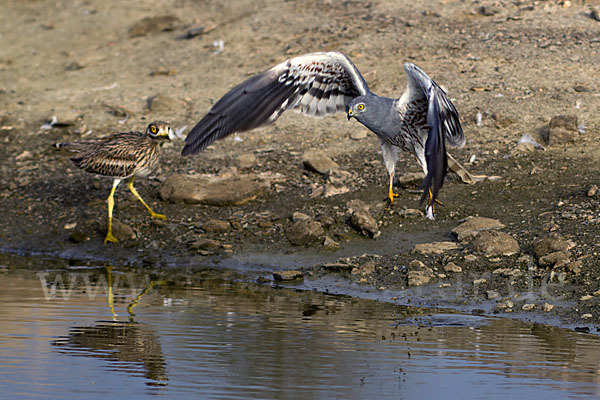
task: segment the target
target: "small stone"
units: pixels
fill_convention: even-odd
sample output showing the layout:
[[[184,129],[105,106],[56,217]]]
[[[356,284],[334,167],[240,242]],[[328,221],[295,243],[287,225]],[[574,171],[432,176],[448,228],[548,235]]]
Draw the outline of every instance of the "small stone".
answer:
[[[590,18],[591,18],[596,21],[600,21],[600,12],[598,9],[594,8],[593,7],[590,11]]]
[[[321,223],[324,228],[328,228],[334,225],[335,221],[336,220],[332,217],[328,215],[321,215],[319,218],[319,222]]]
[[[78,230],[72,232],[69,236],[69,241],[75,243],[81,243],[90,240],[90,236],[86,232]]]
[[[487,280],[484,278],[480,278],[482,279],[476,279],[473,281],[473,285],[478,285],[482,284],[487,283]]]
[[[425,176],[423,172],[419,171],[420,172],[414,172],[406,173],[402,175],[397,178],[398,183],[403,186],[420,185],[423,180]]]
[[[460,248],[459,244],[455,242],[446,241],[444,242],[438,242],[424,243],[416,244],[412,251],[412,253],[427,255],[442,254],[449,251],[455,250]]]
[[[552,311],[555,306],[553,304],[545,303],[543,306],[543,310],[544,312],[548,312]]]
[[[353,268],[351,273],[354,274],[359,274],[363,276],[372,274],[375,270],[375,262],[374,262],[370,260],[368,261],[367,261],[359,267]]]
[[[468,217],[465,222],[464,222],[452,229],[452,233],[456,235],[458,240],[462,242],[463,241],[477,236],[480,232],[490,230],[496,230],[501,229],[506,226],[496,219],[487,218],[483,217]]]
[[[320,267],[325,270],[335,272],[344,272],[351,271],[357,267],[353,264],[349,264],[340,262],[335,262],[337,263],[329,263],[321,264]]]
[[[302,161],[306,169],[322,174],[326,174],[333,170],[339,169],[339,165],[326,155],[322,150],[314,149],[310,149],[303,154]]]
[[[487,256],[508,256],[520,253],[520,248],[518,242],[509,235],[503,232],[493,231],[484,231],[479,233],[473,243],[473,247],[475,251],[483,253]]]
[[[492,290],[488,290],[487,289],[486,294],[488,300],[492,300],[498,298],[500,295],[498,291]]]
[[[260,176],[251,174],[225,177],[213,177],[178,174],[172,174],[162,182],[159,193],[162,200],[169,200],[175,202],[196,203],[219,206],[241,205],[253,200],[263,193],[270,184],[268,179],[264,179]]]
[[[545,267],[561,267],[566,265],[570,263],[569,254],[564,251],[557,251],[545,255],[545,256],[539,258],[538,262],[540,266]]]
[[[281,271],[273,272],[272,275],[275,281],[290,281],[304,278],[304,276],[303,272],[295,270],[290,270],[286,271]]]
[[[324,234],[324,230],[319,222],[311,220],[303,220],[293,223],[286,231],[286,236],[290,243],[297,246],[303,246],[315,244],[321,240]]]
[[[497,8],[489,5],[483,5],[478,8],[478,11],[481,15],[486,16],[492,16],[498,13],[499,11]]]
[[[599,295],[600,297],[600,289],[598,290],[594,292],[593,291],[593,295],[598,297]]]
[[[562,145],[575,142],[579,135],[577,128],[578,124],[576,115],[557,115],[550,120],[549,127],[549,144],[553,146],[556,145]]]
[[[554,236],[550,236],[539,240],[533,243],[533,249],[535,254],[538,259],[548,254],[559,251],[567,252],[571,249],[577,245],[572,241],[566,240],[556,235]]]
[[[586,301],[594,298],[594,296],[590,295],[585,295],[581,297],[580,296],[580,301]]]
[[[476,255],[470,254],[468,254],[464,256],[463,259],[468,262],[473,262],[478,260],[478,257]]]
[[[462,268],[453,262],[450,262],[444,266],[444,270],[447,272],[459,273],[462,272]]]
[[[190,248],[194,250],[213,250],[217,249],[221,247],[221,242],[214,240],[206,238],[199,238],[190,245]]]
[[[119,220],[113,217],[112,222],[112,234],[119,240],[135,239],[136,237],[135,231],[128,225],[124,224]]]
[[[409,271],[407,275],[408,281],[408,286],[419,286],[427,284],[431,279],[433,277],[433,273],[431,269],[427,269],[423,271]]]
[[[323,242],[323,246],[325,250],[335,251],[340,249],[340,244],[332,239],[332,238],[326,235]]]
[[[527,311],[533,310],[535,308],[535,304],[528,303],[530,304],[525,304],[522,306],[522,310]]]
[[[576,260],[572,262],[570,262],[567,266],[567,270],[572,273],[577,274],[578,274],[581,272],[582,268],[582,261],[580,260]]]
[[[598,190],[598,186],[595,184],[594,184],[588,189],[587,194],[588,197],[593,197],[597,194]]]
[[[229,222],[221,220],[215,219],[210,219],[203,224],[202,227],[207,233],[224,233],[229,231],[231,227],[229,223]]]
[[[585,313],[587,314],[584,314],[580,317],[583,319],[590,319],[594,316],[590,313]]]
[[[292,214],[292,221],[295,222],[309,220],[312,218],[308,215],[297,211]]]
[[[246,153],[238,156],[236,161],[239,168],[250,168],[256,165],[257,161],[256,157],[251,153]]]
[[[356,131],[354,131],[350,134],[350,138],[353,140],[361,140],[367,138],[368,135],[366,130],[364,129],[360,129]]]
[[[379,230],[377,222],[372,216],[366,203],[360,200],[353,200],[347,203],[348,211],[350,215],[350,222],[353,227],[359,231],[362,235],[376,238],[382,234]]]
[[[144,36],[150,33],[165,31],[170,31],[174,30],[180,19],[173,15],[166,15],[164,16],[148,17],[144,18],[136,23],[130,27],[129,32],[129,37],[135,37]]]
[[[150,72],[150,76],[173,76],[177,74],[177,70],[174,68],[167,68],[160,66],[162,67],[158,67],[155,71]]]
[[[508,277],[513,276],[520,276],[522,275],[522,271],[517,268],[498,268],[491,273],[496,274]]]
[[[415,259],[410,261],[409,266],[412,269],[423,269],[427,268],[425,264],[421,261]]]
[[[78,61],[73,61],[71,62],[64,67],[65,71],[75,71],[83,69],[84,67],[83,63],[82,63]]]

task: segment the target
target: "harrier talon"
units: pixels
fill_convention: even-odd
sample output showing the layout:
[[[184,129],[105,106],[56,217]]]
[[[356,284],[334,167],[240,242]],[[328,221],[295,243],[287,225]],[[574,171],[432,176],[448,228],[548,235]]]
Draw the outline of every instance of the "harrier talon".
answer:
[[[161,148],[164,143],[174,137],[171,127],[166,122],[154,121],[148,125],[146,132],[130,132],[118,133],[105,137],[70,143],[58,143],[54,147],[66,149],[73,153],[71,160],[75,166],[87,172],[114,178],[113,185],[108,200],[108,231],[104,242],[118,243],[118,241],[112,233],[112,214],[114,206],[114,193],[122,179],[130,178],[128,185],[129,190],[144,206],[153,218],[166,219],[164,215],[155,213],[144,201],[133,186],[135,176],[148,176],[158,164]]]

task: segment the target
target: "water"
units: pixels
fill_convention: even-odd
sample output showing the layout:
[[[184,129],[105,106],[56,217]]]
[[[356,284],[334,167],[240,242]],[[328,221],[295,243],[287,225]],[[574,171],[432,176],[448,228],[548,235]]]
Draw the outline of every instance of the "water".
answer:
[[[557,328],[502,319],[402,307],[373,301],[234,281],[214,271],[145,273],[115,267],[103,268],[35,264],[14,269],[10,262],[0,275],[0,398],[87,399],[164,397],[171,398],[242,399],[363,399],[470,398],[585,399],[600,397],[600,338]]]

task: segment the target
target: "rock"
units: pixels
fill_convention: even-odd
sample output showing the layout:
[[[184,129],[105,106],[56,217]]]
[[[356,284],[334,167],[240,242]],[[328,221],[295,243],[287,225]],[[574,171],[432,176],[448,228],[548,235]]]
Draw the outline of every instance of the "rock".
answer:
[[[161,185],[159,192],[161,199],[176,202],[195,203],[219,206],[241,205],[255,199],[264,192],[266,188],[270,186],[269,181],[257,175],[244,175],[225,177],[203,176],[199,176],[180,174],[172,174]]]
[[[483,253],[487,256],[508,256],[520,253],[520,248],[517,241],[509,235],[503,232],[493,231],[484,231],[479,233],[473,243],[474,251]]]
[[[488,290],[487,289],[486,294],[488,300],[492,300],[498,298],[500,295],[498,291],[492,290]]]
[[[292,224],[286,231],[286,236],[290,243],[297,246],[310,245],[314,244],[317,242],[321,241],[324,234],[324,230],[319,222],[311,220],[301,220]]]
[[[570,262],[567,266],[567,270],[572,273],[577,274],[578,274],[581,272],[582,262],[581,260],[576,260],[572,262]]]
[[[547,303],[546,302],[543,306],[543,311],[545,312],[549,312],[553,310],[554,306],[554,305]]]
[[[600,297],[600,289],[592,293],[594,295],[592,296]]]
[[[538,259],[544,256],[554,252],[560,251],[567,252],[571,249],[577,245],[572,241],[566,240],[557,235],[553,235],[539,240],[533,243],[533,247],[534,253]]]
[[[153,97],[148,98],[148,109],[154,112],[160,112],[164,113],[169,112],[180,111],[187,108],[188,105],[185,101],[178,99],[173,98],[160,94]]]
[[[579,300],[582,301],[586,301],[590,300],[595,296],[589,295],[583,295],[585,296],[581,296]]]
[[[286,271],[281,271],[273,272],[272,275],[275,281],[290,281],[304,278],[304,274],[300,271],[294,270],[290,270]]]
[[[236,160],[237,162],[238,167],[243,169],[246,168],[250,168],[256,165],[257,161],[256,157],[251,153],[246,153],[238,156]]]
[[[172,15],[164,15],[166,16],[148,17],[144,18],[136,23],[130,27],[129,32],[129,37],[137,37],[144,36],[150,33],[165,31],[170,31],[174,30],[177,24],[180,20],[176,16]]]
[[[477,279],[473,280],[473,285],[478,285],[482,284],[487,283],[487,280],[484,278],[479,278],[481,279]]]
[[[420,185],[423,180],[425,176],[423,172],[412,172],[410,173],[406,173],[402,175],[397,178],[398,183],[399,183],[403,186]]]
[[[340,249],[340,244],[327,235],[326,235],[323,242],[323,246],[324,250],[326,250],[335,251]]]
[[[356,267],[352,269],[351,274],[355,275],[359,274],[363,276],[372,274],[375,270],[375,262],[371,260],[370,260],[368,261],[367,261],[359,267]]]
[[[322,150],[314,149],[310,149],[303,154],[302,161],[306,169],[322,174],[326,174],[333,170],[339,169],[339,165],[326,155]]]
[[[81,243],[90,240],[90,237],[87,232],[86,232],[79,230],[74,230],[69,236],[69,241],[75,243]]]
[[[366,130],[364,129],[360,129],[356,131],[354,131],[350,134],[350,138],[353,140],[359,140],[366,139],[368,135]]]
[[[397,214],[401,217],[406,218],[422,218],[426,215],[421,210],[408,208],[404,208]]]
[[[454,263],[455,262],[450,262],[444,266],[444,270],[447,272],[459,273],[462,272],[462,268]]]
[[[292,221],[295,222],[300,221],[309,220],[312,218],[308,215],[297,211],[292,214]]]
[[[600,12],[598,9],[594,8],[592,8],[589,15],[590,17],[591,18],[596,21],[600,21]]]
[[[407,275],[408,279],[408,286],[419,286],[427,284],[432,279],[434,275],[431,269],[428,268],[424,270],[414,271],[409,271]]]
[[[501,229],[506,226],[496,219],[487,218],[483,217],[474,217],[470,216],[464,222],[452,229],[452,233],[456,235],[458,240],[461,242],[472,238],[478,235],[480,232],[490,230],[496,230]]]
[[[378,237],[381,233],[378,229],[378,225],[376,221],[369,212],[369,208],[365,203],[360,200],[353,200],[347,203],[348,211],[350,215],[350,224],[362,234],[374,238]]]
[[[460,245],[455,242],[446,241],[444,242],[438,242],[424,243],[416,244],[412,251],[412,253],[427,255],[442,254],[449,251],[459,249]]]
[[[130,226],[123,223],[119,220],[113,217],[112,222],[112,234],[119,240],[136,239],[136,233]]]
[[[534,304],[528,303],[530,304],[525,304],[522,306],[522,310],[525,311],[529,311],[534,309],[535,308],[535,304]]]
[[[588,197],[593,197],[597,194],[598,190],[598,186],[594,184],[588,189],[587,194]]]
[[[500,311],[511,312],[513,307],[514,307],[514,303],[510,299],[506,299],[497,303],[494,309],[494,311]]]
[[[583,319],[590,319],[594,316],[590,313],[585,313],[587,314],[584,314],[580,317]]]
[[[190,248],[194,250],[213,250],[217,249],[221,247],[221,242],[214,240],[206,238],[199,238],[190,245]]]
[[[427,268],[425,264],[421,261],[416,259],[410,261],[409,266],[412,269],[423,269]]]
[[[335,219],[332,217],[328,215],[321,215],[319,218],[319,220],[324,228],[328,228],[335,224]]]
[[[549,145],[562,145],[575,142],[579,135],[577,127],[578,125],[576,115],[557,115],[550,120],[549,127]]]
[[[561,267],[566,265],[570,263],[569,254],[564,251],[555,251],[557,252],[550,253],[546,255],[539,258],[538,262],[540,266],[545,267]]]
[[[215,219],[211,219],[202,224],[202,228],[208,233],[224,233],[230,230],[231,226],[230,226],[229,222],[221,220]]]
[[[522,271],[517,268],[497,268],[499,269],[495,269],[492,273],[508,277],[511,276],[520,276],[522,275]]]
[[[173,76],[177,74],[177,70],[174,68],[167,68],[161,66],[154,70],[155,71],[150,72],[150,76]]]
[[[323,264],[322,263],[321,268],[328,271],[337,272],[343,272],[350,271],[356,267],[355,265],[338,262],[339,263],[329,263]]]
[[[481,15],[486,16],[492,16],[498,13],[499,11],[496,7],[489,5],[483,5],[478,8],[478,11]]]

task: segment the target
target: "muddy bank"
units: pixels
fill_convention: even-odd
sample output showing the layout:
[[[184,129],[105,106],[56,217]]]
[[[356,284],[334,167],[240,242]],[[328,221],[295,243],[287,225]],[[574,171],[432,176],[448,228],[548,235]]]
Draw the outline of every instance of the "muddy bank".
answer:
[[[323,2],[237,1],[227,3],[154,1],[151,8],[141,3],[104,2],[100,3],[8,2],[1,16],[3,47],[0,51],[0,212],[0,246],[3,251],[152,267],[185,266],[227,267],[271,280],[271,270],[301,270],[307,283],[312,279],[337,282],[329,289],[374,293],[388,301],[429,303],[484,312],[558,319],[563,323],[594,328],[600,321],[599,195],[592,188],[600,182],[597,109],[600,105],[598,59],[600,23],[589,16],[590,8],[579,2],[524,2],[502,6],[491,2],[414,5],[402,2],[337,3]],[[468,145],[452,154],[474,174],[502,177],[470,185],[448,182],[443,188],[436,221],[426,221],[420,214],[418,180],[397,182],[400,197],[392,210],[383,201],[387,181],[376,138],[341,116],[315,120],[293,114],[283,116],[276,125],[219,141],[197,157],[180,158],[181,140],[165,145],[161,167],[150,179],[137,181],[138,190],[156,211],[167,215],[167,222],[153,221],[123,186],[117,193],[115,216],[124,225],[119,245],[103,246],[109,181],[81,173],[51,147],[52,143],[129,129],[143,129],[150,119],[169,120],[176,129],[191,127],[226,90],[250,75],[294,55],[320,50],[339,50],[349,54],[375,93],[398,97],[406,84],[401,67],[403,61],[414,61],[447,89],[462,119]],[[166,189],[176,174],[229,183],[235,190],[240,179],[248,179],[247,192],[238,201],[191,204],[171,197]],[[451,231],[472,215],[495,219],[504,226],[482,235],[461,239]],[[451,242],[439,255],[412,251],[418,243]],[[535,245],[548,236],[569,245],[537,252]],[[401,154],[400,174],[419,171],[411,156]],[[517,143],[527,134],[544,147]],[[324,163],[314,160],[315,150],[335,165]],[[307,151],[313,151],[313,163],[307,161]],[[45,124],[55,115],[59,124]]]

